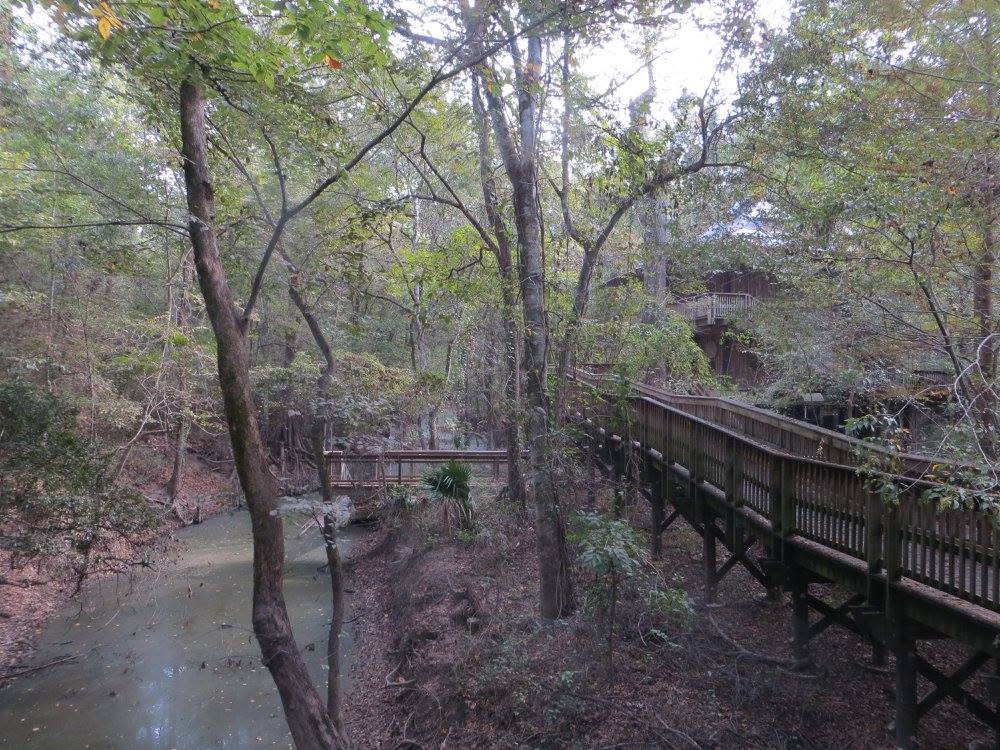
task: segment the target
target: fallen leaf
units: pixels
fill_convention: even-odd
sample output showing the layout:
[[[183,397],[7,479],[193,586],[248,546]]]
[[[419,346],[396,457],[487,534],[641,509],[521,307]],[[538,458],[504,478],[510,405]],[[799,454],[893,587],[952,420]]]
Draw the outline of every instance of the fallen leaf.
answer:
[[[327,66],[334,70],[338,70],[343,67],[341,62],[335,58],[328,54],[324,54],[324,61]]]

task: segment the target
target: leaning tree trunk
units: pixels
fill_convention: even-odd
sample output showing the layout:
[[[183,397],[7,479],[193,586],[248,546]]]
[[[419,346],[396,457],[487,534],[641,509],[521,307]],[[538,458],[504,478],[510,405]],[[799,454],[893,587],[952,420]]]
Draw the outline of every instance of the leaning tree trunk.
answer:
[[[219,380],[236,469],[251,517],[253,544],[253,587],[252,622],[264,663],[276,684],[293,741],[299,750],[317,750],[347,746],[346,739],[330,719],[313,683],[292,631],[283,594],[284,539],[276,483],[269,471],[250,386],[247,342],[220,257],[215,226],[214,192],[208,162],[205,103],[200,85],[186,80],[180,88],[180,117],[185,187],[190,220],[189,229],[199,284],[216,341]]]
[[[328,633],[327,656],[328,673],[327,694],[327,713],[332,724],[339,730],[343,729],[340,688],[340,639],[344,615],[344,571],[338,543],[338,531],[332,508],[335,498],[326,452],[326,434],[327,420],[322,402],[327,396],[331,384],[334,368],[334,361],[332,348],[317,319],[297,288],[294,276],[289,285],[289,295],[305,321],[324,360],[324,365],[316,385],[316,407],[310,410],[312,425],[312,445],[322,502],[328,510],[325,514],[322,529],[331,583],[331,621]]]

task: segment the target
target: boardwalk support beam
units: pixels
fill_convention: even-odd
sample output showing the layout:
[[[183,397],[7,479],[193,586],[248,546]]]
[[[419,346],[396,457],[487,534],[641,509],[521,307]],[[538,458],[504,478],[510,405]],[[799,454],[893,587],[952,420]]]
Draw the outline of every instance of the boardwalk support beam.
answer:
[[[916,644],[905,622],[897,622],[893,639],[893,650],[895,657],[895,736],[897,750],[913,750],[916,746],[916,737],[918,720],[917,699],[917,663]]]
[[[707,503],[702,502],[703,549],[705,584],[705,598],[708,603],[716,602],[718,577],[717,564],[717,556],[716,537],[723,535],[716,525],[714,518]]]
[[[791,591],[793,618],[793,646],[794,658],[800,663],[805,663],[809,660],[808,643],[810,638],[808,581],[799,570],[793,570],[791,578]]]
[[[961,687],[962,683],[969,679],[978,669],[989,661],[989,655],[984,653],[975,654],[950,675],[945,674],[918,655],[915,658],[915,665],[918,673],[935,685],[934,689],[920,701],[916,709],[916,715],[919,719],[944,698],[951,697],[968,710],[981,721],[990,726],[995,726],[997,718],[996,712],[981,701],[968,693]]]
[[[651,482],[650,497],[650,519],[652,540],[651,545],[651,554],[654,559],[659,559],[662,555],[662,534],[667,525],[664,520],[665,511],[664,492],[664,483],[670,479],[665,476],[666,467],[661,466],[650,469],[649,474]]]

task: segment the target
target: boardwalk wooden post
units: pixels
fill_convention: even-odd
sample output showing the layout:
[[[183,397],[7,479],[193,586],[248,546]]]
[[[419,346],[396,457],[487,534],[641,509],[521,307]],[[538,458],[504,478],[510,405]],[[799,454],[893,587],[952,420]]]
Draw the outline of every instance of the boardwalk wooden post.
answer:
[[[881,588],[877,583],[875,577],[882,569],[882,505],[878,498],[873,493],[869,493],[866,499],[865,528],[865,553],[868,574],[867,581],[867,598],[870,603],[882,604],[883,600]]]
[[[901,619],[894,623],[893,648],[896,662],[895,681],[895,729],[896,747],[900,750],[911,750],[916,747],[915,741],[918,720],[917,709],[917,678],[915,642],[905,622]]]
[[[883,502],[873,493],[869,493],[866,498],[865,519],[865,557],[867,565],[867,582],[865,596],[867,605],[884,611],[886,600],[886,589],[876,577],[882,572],[884,558],[882,538],[883,530]],[[870,634],[872,649],[872,663],[880,666],[885,663],[885,645],[876,634]]]
[[[625,486],[629,447],[627,438],[623,437],[612,447],[611,458],[614,494],[613,501],[613,511],[616,518],[621,515],[626,490]]]
[[[992,727],[994,734],[994,748],[1000,748],[1000,689],[998,689],[998,683],[1000,683],[1000,656],[995,656],[992,661],[993,663],[993,674],[992,678],[993,682],[993,701],[995,716]]]
[[[902,620],[897,604],[894,600],[893,586],[900,578],[900,543],[898,508],[891,507],[885,509],[883,513],[884,523],[884,557],[885,579],[884,604],[887,615],[895,619]]]
[[[664,416],[664,430],[662,454],[668,477],[669,478],[670,467],[673,461],[674,449],[673,443],[674,435],[674,426],[673,428],[674,417],[671,412],[666,412]]]
[[[742,457],[738,440],[734,437],[729,440],[729,464],[727,498],[729,507],[726,519],[726,527],[728,546],[734,555],[738,547],[742,542],[742,534],[737,534],[736,512],[738,508],[742,506],[743,480]]]
[[[781,508],[780,512],[781,524],[782,552],[781,559],[785,560],[787,556],[784,540],[797,532],[797,522],[795,510],[795,502],[793,478],[793,460],[788,458],[782,458],[780,479],[781,493]]]
[[[704,454],[701,432],[697,425],[692,425],[690,450],[691,458],[689,472],[689,490],[694,506],[697,510],[697,517],[702,526],[703,558],[705,585],[705,598],[708,603],[715,603],[717,590],[717,553],[714,518],[705,493],[699,488],[702,481]]]
[[[784,545],[782,541],[783,528],[784,488],[785,462],[781,457],[776,456],[771,459],[770,474],[768,484],[768,498],[771,527],[771,534],[767,544],[768,554],[772,561],[783,562]],[[767,592],[767,598],[773,601],[781,598],[781,583],[772,579]]]
[[[704,529],[703,540],[703,548],[705,583],[705,595],[707,603],[714,603],[717,595],[717,554],[714,519],[707,502],[702,497],[701,504],[701,521]]]
[[[900,578],[899,530],[898,507],[883,508],[885,588],[884,597],[886,618],[890,631],[890,638],[895,660],[895,696],[896,710],[895,727],[896,747],[900,750],[910,750],[915,747],[918,718],[916,684],[917,671],[916,662],[916,642],[900,602],[894,597],[893,586]]]
[[[662,448],[662,474],[663,480],[662,487],[665,507],[675,508],[674,485],[672,470],[674,450],[673,439],[674,439],[673,414],[667,411],[664,416],[664,430]]]
[[[586,472],[586,500],[588,507],[593,507],[596,497],[596,486],[597,482],[599,453],[601,442],[600,428],[596,420],[590,424],[590,428],[587,433],[585,450]]]
[[[654,559],[659,559],[662,554],[662,537],[664,518],[664,485],[668,480],[666,476],[667,468],[663,463],[654,466],[652,460],[649,459],[650,468],[649,475],[651,481],[650,494],[650,501],[651,505],[650,520],[652,538],[651,543],[651,553]]]
[[[782,483],[783,475],[783,460],[779,457],[774,457],[771,461],[771,468],[769,480],[769,507],[772,530],[769,553],[773,559],[780,560],[782,547],[780,540],[782,529],[783,487]]]
[[[809,640],[809,625],[808,580],[800,569],[795,568],[791,576],[791,592],[793,616],[793,651],[795,660],[805,665],[809,660],[808,644]]]

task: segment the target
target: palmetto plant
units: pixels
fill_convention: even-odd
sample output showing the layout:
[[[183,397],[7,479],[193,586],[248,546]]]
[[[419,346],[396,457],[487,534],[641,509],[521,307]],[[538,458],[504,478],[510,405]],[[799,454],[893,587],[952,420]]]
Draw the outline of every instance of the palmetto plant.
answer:
[[[433,497],[441,502],[445,510],[446,518],[450,518],[454,514],[458,519],[459,526],[464,530],[472,530],[474,523],[470,484],[472,471],[471,465],[450,459],[445,465],[425,471],[422,478],[423,482],[430,490]]]

